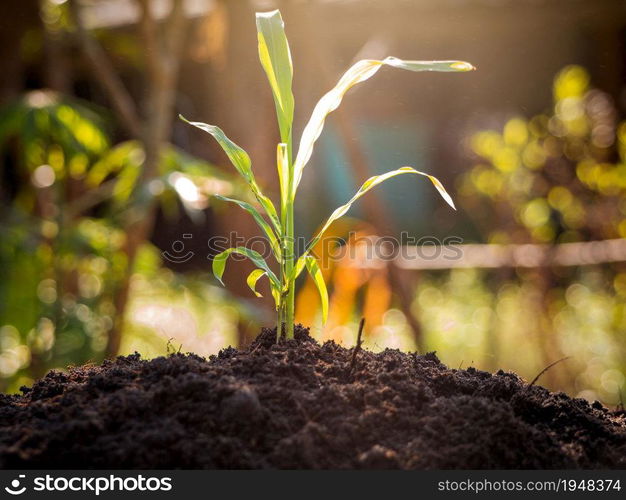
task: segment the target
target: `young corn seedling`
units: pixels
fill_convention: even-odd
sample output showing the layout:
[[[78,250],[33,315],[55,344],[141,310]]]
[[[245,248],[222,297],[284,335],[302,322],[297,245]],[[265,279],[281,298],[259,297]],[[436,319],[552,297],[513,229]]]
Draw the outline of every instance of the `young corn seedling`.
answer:
[[[296,278],[306,269],[315,283],[320,293],[323,321],[327,320],[328,294],[318,263],[310,251],[322,237],[331,224],[348,212],[352,204],[374,187],[392,177],[404,174],[416,174],[427,177],[450,206],[454,209],[454,203],[438,179],[430,175],[407,166],[369,178],[349,201],[335,210],[297,258],[295,254],[294,202],[303,171],[311,157],[315,143],[322,131],[326,116],[339,106],[345,93],[353,86],[370,78],[383,66],[418,72],[423,71],[464,72],[475,69],[471,64],[461,61],[409,61],[391,57],[380,60],[362,60],[353,65],[341,78],[335,87],[323,96],[316,106],[302,133],[295,159],[292,135],[294,100],[292,89],[293,69],[289,46],[284,30],[284,25],[280,11],[256,13],[259,57],[272,89],[281,140],[277,147],[277,166],[280,189],[280,206],[278,211],[270,198],[263,193],[255,179],[248,154],[228,138],[219,127],[198,122],[189,122],[181,116],[183,120],[213,136],[223,149],[238,172],[246,181],[258,203],[258,208],[246,202],[217,195],[219,199],[236,204],[252,216],[269,242],[279,268],[275,274],[260,253],[242,246],[228,249],[215,256],[212,265],[214,275],[221,283],[227,259],[232,254],[239,254],[251,260],[257,268],[247,277],[247,284],[256,295],[261,296],[256,289],[257,282],[265,276],[268,280],[277,311],[277,337],[281,331],[288,339],[294,335],[294,298]]]

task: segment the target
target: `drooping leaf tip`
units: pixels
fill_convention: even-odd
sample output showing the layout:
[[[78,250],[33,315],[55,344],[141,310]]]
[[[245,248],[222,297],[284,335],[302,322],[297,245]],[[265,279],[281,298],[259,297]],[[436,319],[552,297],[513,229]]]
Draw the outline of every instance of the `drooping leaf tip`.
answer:
[[[457,61],[453,63],[452,62],[451,67],[454,69],[458,71],[474,71],[477,69],[475,66],[468,62],[464,61]]]

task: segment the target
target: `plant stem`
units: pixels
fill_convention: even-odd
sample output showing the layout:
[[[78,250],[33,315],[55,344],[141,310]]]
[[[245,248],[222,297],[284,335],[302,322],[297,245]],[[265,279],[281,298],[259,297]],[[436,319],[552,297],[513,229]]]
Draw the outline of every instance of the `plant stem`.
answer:
[[[285,267],[285,271],[287,278],[287,290],[285,313],[284,320],[286,324],[286,338],[294,338],[294,318],[295,296],[295,279],[290,279],[293,270],[295,258],[294,251],[294,208],[293,197],[287,202],[286,227],[286,244]]]
[[[287,137],[281,139],[286,139],[287,149],[287,156],[289,167],[289,173],[287,182],[288,186],[286,199],[281,199],[281,224],[284,232],[280,236],[281,241],[282,257],[280,272],[281,287],[286,290],[286,293],[281,295],[278,314],[278,327],[277,334],[280,339],[283,326],[285,329],[285,336],[289,339],[294,337],[295,280],[291,278],[295,261],[294,199],[293,188],[294,177],[293,173],[292,150],[292,142],[291,131]]]
[[[286,226],[287,212],[285,204],[281,199],[281,225],[283,229],[283,233],[278,237],[280,238],[279,242],[283,259],[279,263],[280,269],[279,280],[280,278],[281,289],[278,301],[277,314],[277,327],[276,331],[277,339],[277,343],[282,338],[286,312],[286,297],[282,291],[287,278],[286,267],[286,261],[285,256],[287,251],[286,246],[284,229]]]
[[[281,339],[284,321],[284,301],[285,300],[281,299],[278,309],[277,320],[277,325],[276,329],[277,341]],[[282,277],[281,280],[282,282]]]

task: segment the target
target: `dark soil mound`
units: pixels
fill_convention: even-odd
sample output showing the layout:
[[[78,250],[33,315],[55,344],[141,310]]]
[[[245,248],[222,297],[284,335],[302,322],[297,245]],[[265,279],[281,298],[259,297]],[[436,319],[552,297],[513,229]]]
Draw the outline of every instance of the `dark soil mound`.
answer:
[[[20,396],[0,396],[0,468],[536,468],[626,468],[626,418],[623,412],[616,412],[534,386],[529,388],[517,375],[501,372],[493,375],[473,369],[452,370],[441,364],[434,354],[418,355],[389,350],[376,354],[360,350],[351,369],[352,351],[330,342],[320,346],[300,328],[296,340],[274,345],[271,333],[266,331],[245,351],[228,348],[208,360],[192,355],[174,355],[145,362],[136,354],[97,366],[74,368],[67,373],[51,373]]]

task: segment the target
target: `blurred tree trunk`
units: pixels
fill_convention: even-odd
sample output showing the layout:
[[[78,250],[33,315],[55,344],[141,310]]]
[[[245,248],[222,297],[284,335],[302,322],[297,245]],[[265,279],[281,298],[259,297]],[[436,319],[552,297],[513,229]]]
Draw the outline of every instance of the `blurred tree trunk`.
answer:
[[[0,71],[2,75],[0,82],[0,105],[15,97],[23,91],[25,82],[24,67],[22,59],[22,44],[28,31],[39,27],[39,9],[38,2],[32,1],[26,2],[18,0],[3,0],[0,4]]]
[[[18,0],[2,0],[0,4],[0,73],[2,77],[0,81],[0,106],[4,106],[23,92],[26,81],[25,69],[22,59],[22,44],[29,31],[40,28],[39,15],[39,10],[37,2],[25,2]],[[10,196],[5,173],[0,181],[0,200]]]
[[[185,35],[184,28],[185,22],[183,0],[173,0],[172,6],[168,21],[163,27],[163,35],[158,34],[158,26],[153,16],[150,0],[139,0],[142,13],[140,24],[141,36],[145,51],[148,71],[146,85],[147,91],[142,132],[145,157],[142,173],[136,191],[144,189],[157,175],[162,148],[168,141],[171,134],[181,54]],[[126,275],[115,300],[116,316],[113,328],[109,336],[106,353],[110,358],[119,352],[128,303],[130,284],[138,251],[142,244],[148,240],[153,229],[157,206],[153,198],[144,202],[139,194],[135,213],[131,213],[130,219],[125,227],[126,239],[125,249],[127,258]]]
[[[68,95],[72,93],[73,82],[72,75],[73,71],[72,62],[72,54],[66,32],[58,19],[51,18],[46,12],[50,7],[56,7],[52,0],[40,0],[41,8],[41,20],[43,36],[43,76],[44,86],[61,93]]]
[[[153,197],[146,197],[146,188],[157,175],[162,149],[170,138],[175,105],[181,55],[186,35],[185,27],[186,23],[183,0],[172,0],[169,14],[165,22],[159,23],[154,17],[152,9],[154,3],[149,0],[135,0],[141,13],[138,27],[146,65],[145,98],[142,114],[138,111],[141,107],[132,97],[106,54],[85,27],[79,0],[71,0],[71,7],[81,47],[97,79],[107,94],[120,120],[121,125],[135,138],[143,143],[145,157],[139,181],[131,198],[131,205],[123,227],[126,237],[124,249],[127,258],[125,275],[115,295],[116,315],[106,348],[106,356],[113,357],[119,352],[129,297],[130,283],[139,249],[149,238],[153,229],[157,206]]]

